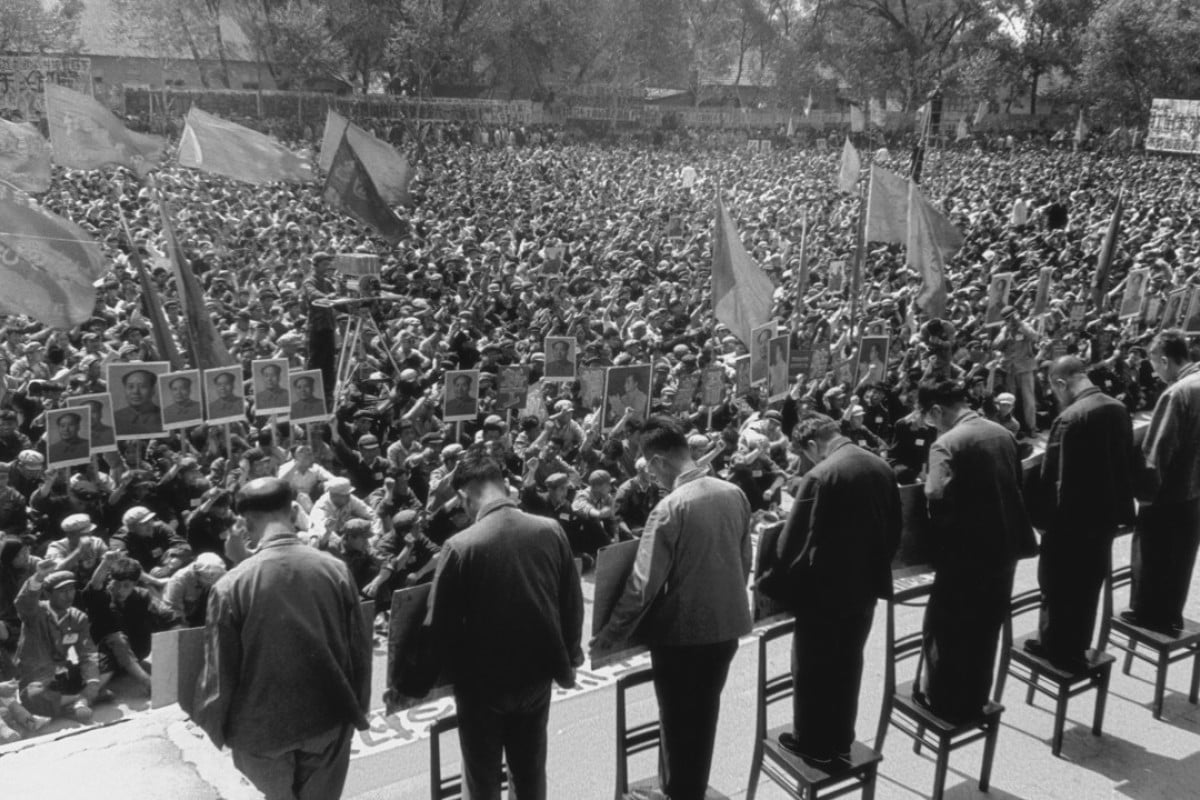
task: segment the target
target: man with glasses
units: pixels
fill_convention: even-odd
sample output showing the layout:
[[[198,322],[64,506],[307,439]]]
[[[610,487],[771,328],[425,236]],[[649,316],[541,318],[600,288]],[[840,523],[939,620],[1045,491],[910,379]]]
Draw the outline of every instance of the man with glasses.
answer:
[[[924,621],[924,672],[922,685],[914,690],[914,699],[939,716],[953,722],[975,718],[988,701],[1000,628],[1008,611],[1016,562],[1037,552],[1021,492],[1022,468],[1013,434],[968,408],[964,387],[959,382],[928,380],[918,387],[918,403],[927,423],[940,433],[930,452],[926,491],[931,527],[931,557],[935,578]]]

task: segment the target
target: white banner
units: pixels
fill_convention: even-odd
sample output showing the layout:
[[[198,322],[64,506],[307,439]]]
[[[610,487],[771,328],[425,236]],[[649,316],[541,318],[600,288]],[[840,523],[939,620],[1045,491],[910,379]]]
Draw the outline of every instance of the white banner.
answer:
[[[0,109],[20,111],[25,120],[33,120],[45,114],[44,85],[47,81],[70,88],[88,95],[92,94],[91,64],[89,58],[73,57],[60,58],[37,56],[0,56]]]
[[[1183,153],[1200,153],[1200,101],[1194,100],[1155,98],[1152,103],[1151,115],[1145,143],[1146,150],[1153,151]]]

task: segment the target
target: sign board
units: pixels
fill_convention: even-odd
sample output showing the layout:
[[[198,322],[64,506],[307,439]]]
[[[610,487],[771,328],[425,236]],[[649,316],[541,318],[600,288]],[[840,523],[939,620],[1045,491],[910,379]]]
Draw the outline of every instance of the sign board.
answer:
[[[366,253],[338,253],[333,260],[333,264],[336,270],[345,275],[353,276],[380,275],[379,259],[377,255]]]
[[[1150,119],[1144,149],[1151,151],[1183,153],[1193,153],[1200,152],[1200,100],[1191,100],[1156,98],[1152,101]]]
[[[0,57],[0,110],[14,110],[19,112],[25,120],[32,121],[45,115],[44,86],[47,81],[90,95],[92,90],[91,62],[89,58],[6,55]]]

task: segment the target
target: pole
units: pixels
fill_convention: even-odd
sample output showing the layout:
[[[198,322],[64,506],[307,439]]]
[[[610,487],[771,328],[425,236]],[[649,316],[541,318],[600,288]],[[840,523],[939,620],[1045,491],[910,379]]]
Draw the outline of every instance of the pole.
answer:
[[[852,339],[857,321],[859,296],[861,292],[861,279],[865,264],[865,235],[866,215],[872,179],[869,171],[867,182],[861,182],[860,189],[860,204],[857,237],[857,248],[854,267],[851,279],[850,332]]]
[[[233,457],[231,438],[231,432],[230,423],[223,423],[224,438],[227,462],[232,463]],[[229,468],[227,465],[227,471]]]

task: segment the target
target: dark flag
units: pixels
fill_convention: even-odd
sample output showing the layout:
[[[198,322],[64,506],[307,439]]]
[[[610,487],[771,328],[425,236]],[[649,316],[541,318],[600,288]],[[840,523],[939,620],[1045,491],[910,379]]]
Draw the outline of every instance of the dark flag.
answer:
[[[406,235],[406,225],[388,206],[381,196],[347,136],[343,135],[331,164],[324,191],[324,197],[330,207],[343,213],[374,229],[380,236],[395,244]]]
[[[1093,304],[1097,310],[1102,310],[1102,306],[1108,287],[1109,276],[1120,230],[1123,207],[1124,191],[1122,187],[1118,194],[1099,256],[1093,283]]]

